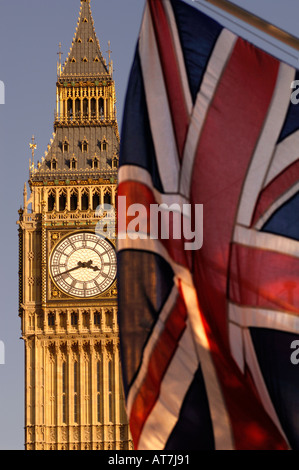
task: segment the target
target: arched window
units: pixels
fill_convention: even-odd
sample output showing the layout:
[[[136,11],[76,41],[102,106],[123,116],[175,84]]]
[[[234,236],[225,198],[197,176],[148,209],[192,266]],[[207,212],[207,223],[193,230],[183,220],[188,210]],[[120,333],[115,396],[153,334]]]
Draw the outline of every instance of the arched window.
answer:
[[[94,324],[99,326],[101,323],[101,316],[99,312],[96,312],[94,315]]]
[[[104,196],[104,204],[109,204],[110,206],[112,201],[111,194],[112,193],[107,192]]]
[[[108,144],[106,140],[104,139],[102,143],[102,149],[103,151],[107,151]]]
[[[50,193],[48,197],[48,212],[52,212],[54,210],[55,204],[56,198],[55,200],[55,195],[52,193]]]
[[[104,102],[103,98],[100,98],[99,101],[99,114],[100,116],[104,116]]]
[[[78,204],[78,198],[76,193],[72,193],[70,200],[70,210],[73,211],[77,210]]]
[[[95,154],[93,158],[92,159],[92,168],[94,169],[98,169],[100,165],[99,164],[99,159],[96,154]]]
[[[78,97],[75,101],[75,113],[76,117],[80,117],[81,111],[81,105],[80,100]]]
[[[65,193],[61,193],[59,197],[59,211],[64,211],[66,208],[66,195]]]
[[[93,210],[95,211],[100,204],[100,197],[98,193],[97,193],[93,195]]]
[[[53,327],[55,324],[55,317],[53,313],[50,313],[48,316],[48,325],[49,327]]]
[[[77,326],[78,324],[78,316],[76,312],[72,312],[71,317],[71,325],[73,326]]]
[[[118,159],[115,155],[115,157],[113,157],[112,162],[112,167],[113,169],[117,169],[118,165]]]
[[[83,153],[84,151],[84,153],[88,152],[88,142],[85,138],[81,143],[81,149]]]
[[[96,115],[96,100],[97,99],[93,98],[91,100],[91,114],[94,118]]]
[[[81,209],[84,211],[88,210],[89,206],[89,198],[87,193],[83,193],[81,197]]]
[[[68,99],[67,104],[67,111],[68,117],[72,117],[73,115],[73,101],[72,99]]]
[[[69,150],[69,143],[66,138],[63,143],[63,153],[67,153]]]
[[[75,157],[72,157],[70,161],[70,169],[75,170],[77,169],[77,161]]]
[[[87,117],[88,115],[88,100],[89,99],[85,98],[83,100],[83,113],[84,117]]]
[[[56,170],[57,168],[57,161],[56,157],[53,157],[51,160],[51,170]]]

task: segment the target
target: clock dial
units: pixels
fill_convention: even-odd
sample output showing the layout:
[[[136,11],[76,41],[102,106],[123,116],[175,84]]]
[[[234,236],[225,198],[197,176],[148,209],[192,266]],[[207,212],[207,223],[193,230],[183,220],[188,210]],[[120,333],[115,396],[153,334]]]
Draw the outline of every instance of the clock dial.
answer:
[[[64,292],[70,295],[81,298],[87,298],[96,296],[107,290],[113,283],[116,277],[117,268],[116,263],[116,254],[114,248],[111,243],[93,233],[87,232],[79,232],[64,238],[54,249],[50,258],[50,272],[53,280],[58,287]]]

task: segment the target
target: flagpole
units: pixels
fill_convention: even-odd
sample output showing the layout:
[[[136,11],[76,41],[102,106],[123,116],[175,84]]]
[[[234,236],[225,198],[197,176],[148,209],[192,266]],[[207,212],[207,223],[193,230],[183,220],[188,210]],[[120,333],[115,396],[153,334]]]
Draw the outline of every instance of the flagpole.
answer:
[[[265,33],[287,45],[299,51],[299,39],[291,34],[269,23],[261,18],[246,10],[240,7],[227,0],[205,0],[206,2],[211,4],[234,16],[259,30]]]

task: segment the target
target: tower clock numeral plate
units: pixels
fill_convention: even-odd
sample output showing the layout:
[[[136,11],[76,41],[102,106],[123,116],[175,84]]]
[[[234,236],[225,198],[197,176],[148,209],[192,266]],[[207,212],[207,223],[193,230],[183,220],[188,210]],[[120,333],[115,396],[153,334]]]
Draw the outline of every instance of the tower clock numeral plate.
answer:
[[[57,287],[65,293],[78,298],[88,298],[96,296],[106,291],[113,283],[116,277],[117,268],[116,261],[116,254],[114,248],[111,243],[93,233],[87,232],[78,232],[63,239],[54,249],[50,258],[50,273],[53,280]]]

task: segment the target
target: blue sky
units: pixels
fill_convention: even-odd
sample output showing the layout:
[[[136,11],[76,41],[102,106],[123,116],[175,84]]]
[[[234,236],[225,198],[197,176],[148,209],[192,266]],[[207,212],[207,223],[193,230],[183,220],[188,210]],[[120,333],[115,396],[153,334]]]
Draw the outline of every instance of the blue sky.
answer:
[[[24,345],[20,339],[21,333],[18,315],[18,263],[17,212],[21,204],[24,183],[28,178],[28,166],[30,155],[29,143],[34,133],[38,147],[35,160],[41,159],[52,135],[55,101],[56,70],[58,43],[62,42],[63,59],[67,56],[75,30],[81,0],[12,0],[8,2],[0,1],[0,80],[5,83],[5,105],[0,105],[0,154],[2,169],[1,174],[0,197],[2,225],[0,235],[0,286],[1,300],[0,323],[0,340],[5,344],[5,365],[0,365],[0,449],[23,449],[24,441]],[[144,4],[144,0],[92,0],[91,4],[96,30],[104,57],[108,48],[107,44],[110,39],[114,64],[117,98],[118,119],[121,124],[126,87],[140,25]],[[296,34],[298,29],[299,5],[298,0],[237,0],[233,3],[238,4],[291,33]],[[227,15],[211,13],[216,9],[200,7],[205,1],[187,2],[207,12],[238,33],[253,41],[297,67],[299,54],[271,40],[274,46],[270,46],[264,34],[252,35],[252,29],[245,30],[226,19]]]

